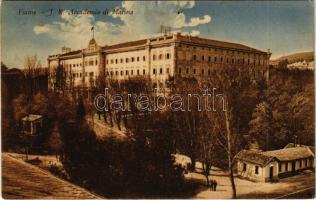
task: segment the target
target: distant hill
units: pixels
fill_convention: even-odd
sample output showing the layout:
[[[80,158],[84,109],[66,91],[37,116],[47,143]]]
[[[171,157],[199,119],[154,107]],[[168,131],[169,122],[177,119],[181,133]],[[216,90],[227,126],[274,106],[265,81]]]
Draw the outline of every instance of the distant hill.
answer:
[[[288,62],[289,64],[297,62],[300,62],[305,60],[306,61],[313,61],[314,59],[314,52],[299,52],[301,53],[297,53],[284,56],[280,57],[276,59],[272,59],[271,61],[277,63],[281,61],[288,60]]]

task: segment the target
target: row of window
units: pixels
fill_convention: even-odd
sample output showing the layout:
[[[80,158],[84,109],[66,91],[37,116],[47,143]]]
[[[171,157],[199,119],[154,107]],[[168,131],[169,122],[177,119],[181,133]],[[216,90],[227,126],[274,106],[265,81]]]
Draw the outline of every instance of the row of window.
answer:
[[[245,60],[245,58],[241,59],[237,59],[233,58],[232,59],[226,58],[226,63],[237,64],[246,64],[250,65],[250,59]],[[111,59],[110,62],[112,64],[124,63],[124,62],[125,61],[125,63],[133,62],[135,62],[135,58],[133,57],[129,58],[125,58],[125,60],[123,58],[119,59]],[[161,60],[165,58],[166,59],[171,59],[171,57],[170,53],[166,53],[164,58],[163,54],[159,54],[158,57],[155,55],[153,55],[153,60]],[[201,57],[201,61],[205,61],[212,62],[218,62],[217,57],[213,57],[213,58],[210,56],[209,55],[207,59],[203,54]],[[85,66],[90,66],[97,65],[99,61],[95,60],[88,60],[90,61],[85,61]],[[82,66],[81,62],[76,64],[66,64],[66,67],[77,67]],[[259,64],[257,65],[265,64],[265,61],[258,60],[259,61],[257,64],[257,60],[252,60],[254,65]],[[193,55],[192,58],[193,61],[197,61],[198,60],[197,55]],[[223,57],[220,57],[220,62],[223,63],[224,61]],[[136,57],[136,61],[139,62],[140,58],[138,57]],[[144,57],[143,55],[143,61],[147,60],[146,59],[145,55]],[[106,61],[107,65],[109,63],[108,60]]]
[[[308,165],[308,159],[303,159],[305,160],[299,160],[299,168],[302,168],[303,164],[304,161],[304,167],[307,167]],[[291,162],[286,162],[285,165],[285,172],[288,171],[289,171],[289,164],[290,166]],[[280,163],[279,166],[279,172],[282,172],[282,167]],[[294,163],[295,167],[296,167],[296,162],[293,162],[292,164],[292,168]]]
[[[154,61],[158,59],[158,60],[167,59],[171,59],[171,54],[169,53],[164,54],[166,55],[162,54],[159,54],[158,56],[154,54],[153,57],[153,59]]]
[[[159,71],[159,75],[163,75],[164,73],[164,72],[163,68],[160,68]],[[155,68],[153,69],[153,73],[154,75],[158,74],[158,70],[157,72]],[[167,74],[171,73],[170,72],[169,68],[166,68],[165,73]]]
[[[82,77],[82,73],[73,73],[73,77],[76,78]],[[94,74],[93,72],[89,72],[89,75],[90,77],[95,75]],[[88,76],[88,72],[85,72],[85,76]]]
[[[304,166],[305,168],[308,167],[308,159],[301,159],[303,160],[299,160],[299,168],[302,168],[303,164],[304,161]],[[292,164],[292,169],[294,164],[296,168],[296,163],[295,161],[293,162],[286,162],[285,165],[285,169],[284,173],[285,172],[289,171],[289,165]],[[259,170],[259,166],[255,166],[255,174],[257,174],[258,176]],[[246,171],[247,169],[247,164],[245,163],[243,163],[243,171]],[[282,172],[282,166],[280,162],[279,165],[279,172]]]
[[[98,65],[98,60],[88,60],[90,61],[85,61],[85,66],[91,66]],[[77,67],[82,66],[82,63],[77,63],[75,64],[65,64],[66,67],[69,67],[67,66],[72,67]]]
[[[258,175],[259,173],[259,166],[255,166],[255,174]],[[243,163],[243,171],[246,171],[247,169],[247,164],[245,163]]]
[[[129,57],[131,58],[127,58],[123,59],[124,58],[116,59],[110,59],[110,63],[113,64],[123,63],[136,62],[134,61],[138,62],[140,61],[140,57]],[[171,58],[171,54],[169,53],[165,53],[167,54],[159,54],[158,56],[154,54],[153,56],[153,60],[172,59]],[[146,56],[143,56],[142,61],[146,61]],[[109,60],[107,58],[106,63],[109,64]]]
[[[247,59],[244,58],[242,59],[237,59],[233,58],[229,59],[230,58],[226,58],[226,63],[237,64],[245,64],[245,63],[249,65],[250,63],[250,59],[245,60]],[[201,60],[202,62],[206,61],[210,62],[214,61],[212,62],[218,62],[216,55],[213,59],[211,58],[213,57],[209,56],[206,58],[207,57],[203,55],[201,56]],[[257,63],[257,60],[253,60],[253,64],[256,65],[256,64],[261,65],[259,64],[264,64],[264,59],[263,61],[259,60],[258,60],[259,62]],[[198,61],[197,55],[193,55],[192,58],[193,61]],[[223,63],[224,61],[223,57],[220,57],[220,62]]]
[[[82,66],[82,63],[78,63],[76,64],[68,64],[70,65],[67,64],[64,66],[69,67],[67,66],[72,67],[77,67]]]
[[[88,60],[90,61],[85,61],[85,66],[89,66],[98,65],[98,61],[97,60],[93,61],[95,60]]]
[[[140,61],[140,57],[136,57],[136,60],[135,57],[130,57],[132,58],[128,58],[122,59],[124,58],[116,59],[110,59],[110,63],[112,64],[116,63],[114,64],[123,63],[125,62],[126,63],[132,62],[136,62],[134,61],[138,62]],[[146,57],[144,55],[142,59],[144,61],[146,61]],[[106,63],[107,64],[109,64],[109,60],[107,58]]]
[[[108,73],[106,74],[112,76],[116,75],[114,76],[122,75],[120,76],[126,75],[141,75],[141,72],[138,68],[136,71],[135,69],[135,74],[134,74],[134,70],[128,70],[122,71],[124,70],[118,71],[113,72],[115,71],[106,72]],[[163,68],[159,68],[159,70],[155,68],[154,68],[152,72],[154,74],[152,75],[160,74],[158,75],[163,75],[164,73],[168,74],[170,73],[170,69],[168,68],[165,69],[165,72]],[[146,74],[146,70],[144,69],[143,68],[142,75],[145,75]]]
[[[128,70],[122,71],[124,70],[118,71],[113,72],[115,71],[106,72],[108,73],[106,74],[112,76],[116,75],[114,76],[119,76],[119,75],[121,76],[128,75],[126,76],[130,75],[141,75],[141,72],[138,68],[135,72],[135,74],[134,74],[134,70]],[[145,75],[146,74],[146,70],[144,69],[143,68],[142,75]]]
[[[182,73],[182,68],[180,68],[182,67],[178,68],[178,74],[181,75]],[[206,73],[204,69],[201,70],[201,75],[205,75]],[[186,68],[185,73],[188,74],[189,74],[189,68]],[[207,74],[210,75],[211,74],[211,70],[209,69],[208,68]],[[196,69],[193,68],[193,74],[196,74]]]

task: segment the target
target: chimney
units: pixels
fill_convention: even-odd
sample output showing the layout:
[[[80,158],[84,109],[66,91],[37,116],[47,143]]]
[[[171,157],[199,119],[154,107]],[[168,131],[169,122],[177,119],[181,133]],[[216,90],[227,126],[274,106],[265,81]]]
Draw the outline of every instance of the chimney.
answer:
[[[297,147],[297,137],[298,136],[294,135],[294,147]]]
[[[62,48],[62,53],[67,53],[71,51],[71,48],[64,46]]]

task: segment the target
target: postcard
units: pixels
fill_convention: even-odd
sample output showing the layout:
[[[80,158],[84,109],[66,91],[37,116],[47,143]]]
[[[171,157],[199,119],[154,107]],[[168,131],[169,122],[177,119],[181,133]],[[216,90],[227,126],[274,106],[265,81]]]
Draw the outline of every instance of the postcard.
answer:
[[[115,1],[16,1],[4,0],[1,4],[1,136],[2,182],[1,193],[3,199],[105,199],[109,198],[148,199],[264,199],[315,198],[315,94],[314,65],[315,26],[314,1]]]

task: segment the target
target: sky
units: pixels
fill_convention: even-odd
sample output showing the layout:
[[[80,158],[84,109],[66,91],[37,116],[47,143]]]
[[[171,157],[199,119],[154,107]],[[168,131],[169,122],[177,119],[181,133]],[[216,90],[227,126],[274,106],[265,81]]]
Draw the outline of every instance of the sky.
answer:
[[[23,68],[25,57],[37,55],[43,66],[47,66],[47,55],[61,53],[61,46],[67,46],[73,50],[86,48],[92,36],[91,27],[95,27],[95,39],[99,45],[107,45],[150,37],[159,34],[161,24],[171,27],[172,32],[181,32],[201,37],[244,44],[265,51],[270,48],[273,58],[293,53],[314,50],[314,1],[308,1],[185,1],[153,1],[149,2],[141,1],[112,1],[76,1],[3,1],[1,7],[1,61],[9,67]],[[93,10],[93,14],[86,13],[80,14],[71,12],[71,10],[78,11]],[[122,10],[125,9],[125,13],[114,13],[113,10]]]

